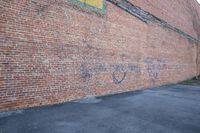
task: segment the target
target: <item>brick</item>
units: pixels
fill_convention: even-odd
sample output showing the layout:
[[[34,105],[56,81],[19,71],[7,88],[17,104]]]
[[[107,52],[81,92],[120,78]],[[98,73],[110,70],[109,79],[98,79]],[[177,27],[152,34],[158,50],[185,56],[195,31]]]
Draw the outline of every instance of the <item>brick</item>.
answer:
[[[25,0],[21,1],[17,0],[8,1],[4,0],[0,0],[0,10],[1,14],[0,23],[0,111],[31,107],[45,105],[55,104],[91,96],[98,96],[118,93],[153,87],[171,83],[176,83],[191,78],[200,73],[200,66],[196,66],[197,54],[197,50],[200,51],[199,45],[178,33],[153,23],[145,23],[121,9],[107,1],[106,4],[107,9],[105,14],[98,13],[97,11],[85,9],[73,4],[66,0],[54,1],[56,0]],[[151,13],[167,22],[171,25],[190,35],[195,38],[200,39],[200,34],[199,23],[197,15],[200,14],[200,8],[194,0],[180,0],[157,1],[141,0],[128,0],[142,9]],[[191,7],[195,7],[193,11],[191,11]],[[199,56],[198,61],[200,61],[200,54]],[[191,13],[196,12],[196,14]]]

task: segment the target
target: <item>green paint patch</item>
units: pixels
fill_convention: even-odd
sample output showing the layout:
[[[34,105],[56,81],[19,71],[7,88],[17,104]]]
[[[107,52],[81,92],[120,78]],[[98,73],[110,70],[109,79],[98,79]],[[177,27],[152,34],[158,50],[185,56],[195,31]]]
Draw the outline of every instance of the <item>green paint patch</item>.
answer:
[[[102,1],[102,5],[100,7],[98,4],[96,5],[90,2],[87,2],[87,0],[69,0],[70,2],[81,7],[94,11],[99,13],[104,14],[106,13],[106,5],[105,0],[100,0]]]

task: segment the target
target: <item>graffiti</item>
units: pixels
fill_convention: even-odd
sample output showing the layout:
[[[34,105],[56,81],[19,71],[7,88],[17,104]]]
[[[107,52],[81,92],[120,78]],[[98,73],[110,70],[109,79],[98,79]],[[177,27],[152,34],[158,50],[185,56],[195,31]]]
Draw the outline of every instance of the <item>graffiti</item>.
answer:
[[[130,63],[126,64],[116,64],[112,65],[106,64],[99,64],[92,66],[88,67],[90,66],[81,65],[80,70],[82,79],[88,80],[93,77],[92,76],[104,73],[107,73],[112,75],[112,80],[114,84],[121,84],[126,79],[127,75],[127,74],[131,74],[135,77],[139,77],[142,72],[142,68],[138,65],[133,63]],[[171,66],[169,66],[166,60],[162,60],[156,59],[148,58],[143,61],[146,65],[147,67],[143,69],[146,71],[147,71],[149,76],[153,82],[154,84],[158,78],[159,80],[159,77],[161,73],[163,70],[167,70],[171,68]]]
[[[98,65],[92,69],[93,73],[96,74],[104,73],[104,72],[108,71],[107,68],[108,70],[108,66],[105,65],[107,64],[100,64]]]
[[[147,63],[147,68],[149,75],[152,79],[154,82],[158,77],[159,69],[156,68],[158,67],[155,63],[154,65],[154,61],[149,59],[147,60],[145,60],[146,65]]]
[[[168,65],[164,63],[163,66],[164,69],[169,69],[172,68]]]
[[[113,81],[115,84],[119,84],[123,81],[124,81],[125,78],[127,73],[124,69],[124,66],[122,65],[117,65],[116,67],[115,65],[115,70],[112,75]],[[122,74],[122,76],[118,76],[121,75]]]
[[[161,71],[165,69],[168,69],[169,67],[166,63],[166,61],[155,59],[149,59],[151,58],[147,59],[143,62],[147,65],[147,70],[149,74],[149,75],[153,82],[155,82],[158,78]]]
[[[81,77],[86,80],[90,80],[88,79],[92,78],[93,75],[97,75],[101,73],[104,73],[108,71],[108,66],[105,65],[107,64],[101,64],[94,66],[89,66],[89,63],[87,66],[84,64],[83,63],[80,67],[80,69]]]
[[[113,78],[113,82],[116,84],[120,84],[125,78],[127,73],[125,72],[123,72],[123,76],[119,79],[120,78],[116,76],[116,71],[114,71],[112,76]]]
[[[86,67],[84,66],[86,65],[81,65],[80,69],[81,75],[82,78],[86,80],[90,79],[92,76],[92,74],[90,70]]]
[[[132,64],[125,65],[121,64],[107,65],[109,64],[100,64],[93,66],[87,66],[82,64],[80,67],[80,70],[81,76],[84,80],[88,80],[93,77],[92,76],[104,73],[108,73],[112,74],[112,77],[113,83],[118,84],[122,83],[125,79],[127,74],[129,73],[133,73],[140,74],[141,72],[141,68],[139,66]]]
[[[138,65],[134,65],[128,64],[128,70],[132,72],[139,73],[141,73],[141,69]]]

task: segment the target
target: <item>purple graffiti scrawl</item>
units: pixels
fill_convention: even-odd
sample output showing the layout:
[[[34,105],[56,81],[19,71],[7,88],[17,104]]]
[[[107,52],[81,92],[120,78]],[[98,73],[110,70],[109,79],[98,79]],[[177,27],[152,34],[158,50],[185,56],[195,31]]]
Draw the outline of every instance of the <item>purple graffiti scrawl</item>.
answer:
[[[114,71],[112,75],[113,81],[115,84],[120,84],[122,81],[123,83],[123,81],[125,78],[127,73],[124,66],[121,64],[119,65],[114,66]],[[122,76],[117,76],[118,74],[121,75],[122,73]]]
[[[107,64],[99,64],[92,66],[89,67],[84,64],[83,63],[80,67],[80,74],[82,78],[86,81],[87,81],[93,77],[95,75],[97,75],[103,73],[110,73],[112,76],[112,80],[114,84],[119,84],[123,82],[125,80],[128,73],[134,73],[139,74],[141,73],[141,69],[138,65],[134,64],[130,64],[130,62],[128,65],[120,64],[109,65]]]
[[[168,69],[168,64],[167,66],[166,61],[161,60],[157,59],[153,59],[150,58],[146,59],[145,58],[144,62],[147,66],[147,70],[149,74],[149,75],[153,82],[154,82],[158,79],[160,74],[162,70],[167,69]]]

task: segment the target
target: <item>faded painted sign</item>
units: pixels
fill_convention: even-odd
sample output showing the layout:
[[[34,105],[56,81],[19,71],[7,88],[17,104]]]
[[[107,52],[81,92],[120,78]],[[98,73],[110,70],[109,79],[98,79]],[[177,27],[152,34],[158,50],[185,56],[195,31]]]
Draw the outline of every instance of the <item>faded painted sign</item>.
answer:
[[[91,6],[101,9],[103,9],[103,7],[104,1],[102,0],[80,0],[80,1],[85,3]]]
[[[93,10],[98,11],[102,11],[100,12],[105,13],[106,10],[105,5],[105,0],[71,0],[71,2],[76,3],[83,7]]]

